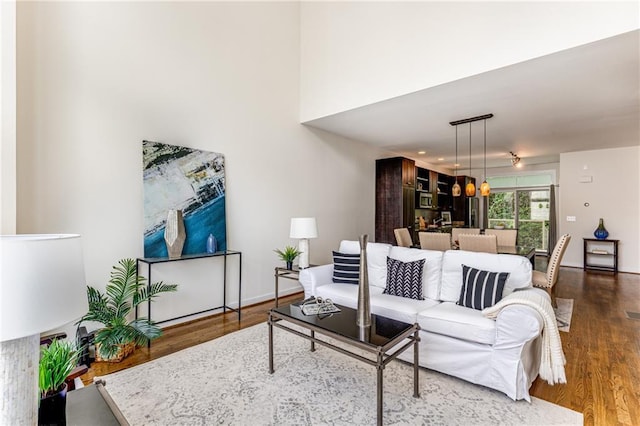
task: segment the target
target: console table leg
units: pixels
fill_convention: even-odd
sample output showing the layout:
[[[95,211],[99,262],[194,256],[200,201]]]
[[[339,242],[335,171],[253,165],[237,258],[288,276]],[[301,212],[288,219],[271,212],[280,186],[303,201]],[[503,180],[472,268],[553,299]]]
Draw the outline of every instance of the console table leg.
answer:
[[[311,351],[314,352],[315,350],[315,342],[312,340],[311,341]],[[311,334],[311,339],[315,338],[315,333],[312,329]]]

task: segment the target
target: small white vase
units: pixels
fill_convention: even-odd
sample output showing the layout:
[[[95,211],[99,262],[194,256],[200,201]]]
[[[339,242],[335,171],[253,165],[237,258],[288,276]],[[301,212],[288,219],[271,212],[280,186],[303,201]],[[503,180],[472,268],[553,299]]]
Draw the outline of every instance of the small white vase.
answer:
[[[182,211],[180,210],[169,210],[165,230],[164,237],[166,244],[169,258],[177,258],[181,257],[186,237]]]

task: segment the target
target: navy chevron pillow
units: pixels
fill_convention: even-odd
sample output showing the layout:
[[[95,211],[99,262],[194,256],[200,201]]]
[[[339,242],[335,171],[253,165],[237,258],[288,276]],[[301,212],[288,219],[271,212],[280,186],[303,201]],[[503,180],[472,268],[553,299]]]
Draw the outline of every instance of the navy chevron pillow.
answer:
[[[334,251],[333,252],[334,269],[333,276],[333,283],[359,284],[359,274],[360,254],[346,254]]]
[[[424,300],[422,288],[422,276],[425,259],[405,263],[401,261],[387,257],[387,280],[386,287],[383,293],[397,296],[419,300]]]
[[[503,292],[509,273],[505,272],[499,272],[501,273],[479,270],[466,265],[462,265],[463,271],[463,283],[459,300],[457,304],[470,308],[480,310],[494,305],[502,299]]]

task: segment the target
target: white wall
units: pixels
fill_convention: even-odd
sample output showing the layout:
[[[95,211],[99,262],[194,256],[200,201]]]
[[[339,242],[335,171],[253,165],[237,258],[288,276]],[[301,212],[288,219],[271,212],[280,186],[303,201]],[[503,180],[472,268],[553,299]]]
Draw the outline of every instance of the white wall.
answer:
[[[14,234],[16,229],[16,102],[16,1],[0,1],[0,234]]]
[[[301,8],[301,43],[302,49],[301,118],[303,122],[431,87],[633,30],[640,26],[638,2],[586,2],[582,1],[556,2],[388,2],[303,2]]]
[[[603,218],[610,239],[619,239],[619,267],[621,271],[640,273],[640,146],[633,147],[577,152],[561,154],[560,163],[560,200],[559,233],[570,233],[572,239],[564,257],[562,265],[579,267],[583,266],[583,238],[594,238],[593,233],[598,225],[599,218]],[[591,176],[592,183],[579,183],[581,176]],[[576,222],[566,222],[566,216],[576,216]]]
[[[327,262],[341,239],[374,232],[374,198],[375,158],[382,156],[379,150],[299,125],[299,3],[166,3],[22,2],[18,4],[18,232],[76,232],[83,235],[88,283],[103,287],[113,264],[122,257],[142,257],[142,167],[141,140],[147,139],[226,154],[228,247],[243,252],[243,297],[245,304],[274,296],[273,268],[281,263],[272,249],[298,243],[288,238],[290,217],[317,216],[320,238],[311,241],[311,263]],[[154,279],[176,280],[183,287],[181,293],[198,298],[197,282],[219,295],[219,287],[211,286],[211,266],[181,263],[160,267]],[[282,289],[300,289],[294,281],[282,280]],[[230,300],[237,303],[236,291],[232,286]],[[234,266],[230,267],[231,281],[236,278]],[[176,308],[183,309],[181,298]]]

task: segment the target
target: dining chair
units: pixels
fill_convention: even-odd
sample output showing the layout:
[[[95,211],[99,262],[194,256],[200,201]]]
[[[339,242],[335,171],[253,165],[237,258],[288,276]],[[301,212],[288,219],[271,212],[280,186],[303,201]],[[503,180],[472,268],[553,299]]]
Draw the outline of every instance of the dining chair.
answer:
[[[458,235],[459,246],[461,250],[478,252],[497,253],[497,237],[494,235],[483,235],[463,234]]]
[[[468,234],[479,235],[480,233],[480,229],[478,228],[452,228],[451,237],[452,244],[454,247],[458,247],[458,236],[461,234]]]
[[[411,236],[409,230],[406,228],[396,228],[398,229],[394,229],[394,234],[396,239],[397,245],[397,246],[404,247],[411,247],[413,244]]]
[[[497,235],[497,244],[500,246],[517,246],[517,237],[518,229],[485,229],[484,234],[487,235]]]
[[[418,233],[420,244],[421,249],[435,250],[440,251],[445,251],[451,249],[451,234],[447,233],[435,232],[420,232]]]
[[[532,277],[533,285],[536,287],[541,288],[547,291],[551,298],[553,306],[556,306],[555,301],[555,285],[557,281],[559,272],[559,267],[563,256],[570,241],[571,237],[569,234],[564,234],[558,240],[549,259],[546,272],[538,271],[534,270]]]

